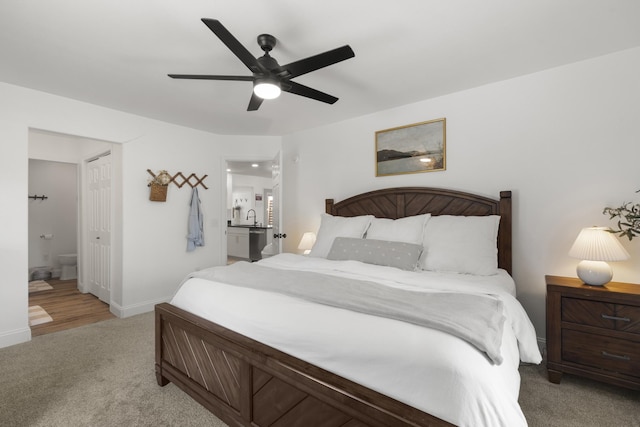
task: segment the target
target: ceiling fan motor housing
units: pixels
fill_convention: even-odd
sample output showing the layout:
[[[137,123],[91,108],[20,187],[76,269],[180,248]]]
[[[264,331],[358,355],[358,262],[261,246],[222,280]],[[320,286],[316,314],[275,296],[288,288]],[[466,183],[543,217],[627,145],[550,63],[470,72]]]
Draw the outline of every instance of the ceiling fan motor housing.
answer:
[[[279,68],[279,65],[275,59],[266,53],[264,56],[257,58],[258,63],[265,69],[271,71],[276,69]]]
[[[263,51],[268,52],[272,50],[275,46],[276,44],[276,38],[273,36],[269,34],[262,34],[257,37],[257,41],[259,45]]]

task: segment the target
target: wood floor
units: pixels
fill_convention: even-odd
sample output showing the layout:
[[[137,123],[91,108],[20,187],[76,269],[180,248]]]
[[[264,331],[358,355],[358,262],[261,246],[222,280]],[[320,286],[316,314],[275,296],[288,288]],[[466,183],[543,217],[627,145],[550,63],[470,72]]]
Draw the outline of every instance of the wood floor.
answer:
[[[247,261],[247,259],[230,256],[228,256],[227,259],[227,265],[230,265],[236,263],[234,262],[243,261]]]
[[[93,295],[88,293],[84,294],[77,290],[77,280],[62,280],[50,279],[46,281],[54,288],[50,290],[29,293],[29,306],[39,305],[52,317],[53,321],[31,327],[32,336],[37,336],[72,328],[117,317],[109,312],[109,305],[101,301]]]

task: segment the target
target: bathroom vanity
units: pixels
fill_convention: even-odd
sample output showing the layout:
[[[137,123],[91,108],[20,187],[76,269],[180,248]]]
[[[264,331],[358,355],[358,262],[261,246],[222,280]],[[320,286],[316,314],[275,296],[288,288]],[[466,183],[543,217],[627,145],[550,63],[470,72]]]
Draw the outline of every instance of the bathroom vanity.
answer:
[[[257,261],[261,259],[261,252],[267,243],[268,232],[271,232],[271,227],[244,225],[231,225],[227,227],[227,255],[234,257],[246,259],[252,261]]]

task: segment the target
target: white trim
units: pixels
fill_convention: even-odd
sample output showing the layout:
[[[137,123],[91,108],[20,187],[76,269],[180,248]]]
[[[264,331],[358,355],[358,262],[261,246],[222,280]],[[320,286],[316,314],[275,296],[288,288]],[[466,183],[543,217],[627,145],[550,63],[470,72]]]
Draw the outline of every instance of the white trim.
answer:
[[[149,301],[139,303],[127,306],[121,306],[117,304],[112,301],[110,303],[110,312],[116,316],[120,318],[124,318],[153,311],[155,309],[155,305],[166,302],[169,302],[172,298],[172,296],[168,296],[160,299]]]
[[[26,342],[31,341],[31,329],[28,327],[24,328],[8,331],[0,335],[0,348],[8,347],[14,345]]]
[[[111,151],[110,149],[106,151],[88,158],[84,159],[85,162],[88,163],[92,162],[106,156],[111,155]]]

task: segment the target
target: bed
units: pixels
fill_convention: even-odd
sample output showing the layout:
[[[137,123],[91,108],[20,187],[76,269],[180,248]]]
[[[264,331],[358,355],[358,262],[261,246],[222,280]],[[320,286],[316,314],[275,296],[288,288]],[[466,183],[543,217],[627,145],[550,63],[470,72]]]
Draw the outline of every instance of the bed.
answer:
[[[520,379],[517,370],[520,360],[536,364],[541,361],[533,327],[515,298],[515,288],[511,275],[511,192],[503,191],[497,199],[451,190],[417,187],[376,190],[336,202],[328,200],[312,256],[281,254],[253,264],[239,262],[237,273],[225,266],[190,275],[171,302],[156,305],[155,371],[159,386],[174,383],[230,426],[381,426],[527,425],[517,402]],[[277,287],[319,279],[333,286],[377,287],[427,298],[455,298],[471,289],[473,310],[484,304],[499,304],[500,309],[484,310],[493,318],[506,318],[495,343],[484,347],[478,331],[469,332],[467,340],[449,334],[441,322],[432,327],[419,326],[412,317],[407,323],[402,316],[412,315],[403,311],[393,317],[380,317],[369,312],[288,294],[282,290],[266,291],[251,283],[233,283],[233,274],[256,270],[263,279],[278,277]],[[468,218],[495,225],[493,262],[495,272],[475,271],[487,265],[481,258],[476,265],[470,265],[464,252],[475,244],[465,224]],[[437,236],[430,224],[446,224],[443,234],[467,233],[462,249],[456,247],[457,262],[472,270],[472,274],[440,270],[451,260],[425,257],[425,253],[438,254],[438,240],[425,241],[427,235]],[[417,245],[423,250],[417,258],[380,259],[380,251],[361,251],[376,243],[394,252],[402,244],[402,253],[411,253]],[[425,232],[418,243],[390,241],[410,239],[419,221]],[[428,279],[436,288],[422,291],[421,285]],[[352,259],[355,253],[374,259]],[[349,298],[341,296],[339,304],[350,303]],[[433,304],[437,313],[445,305]],[[363,220],[367,223],[363,231],[358,228]],[[431,265],[434,271],[422,271]]]

